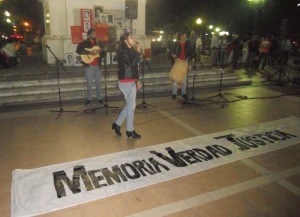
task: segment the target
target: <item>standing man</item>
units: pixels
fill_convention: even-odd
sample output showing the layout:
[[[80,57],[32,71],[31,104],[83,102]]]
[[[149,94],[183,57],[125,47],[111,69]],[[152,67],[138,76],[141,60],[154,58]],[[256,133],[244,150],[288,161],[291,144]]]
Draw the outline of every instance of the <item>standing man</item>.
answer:
[[[77,47],[76,52],[82,56],[87,56],[90,61],[86,62],[85,63],[84,58],[82,58],[83,60],[85,76],[87,89],[87,95],[85,105],[91,105],[92,103],[92,88],[93,80],[95,80],[96,86],[96,94],[97,102],[101,104],[103,104],[101,92],[101,85],[102,75],[101,71],[100,66],[101,65],[100,58],[105,56],[104,45],[101,43],[96,41],[96,33],[94,29],[89,29],[87,33],[88,38],[80,43]],[[98,47],[97,49],[91,49],[95,46],[99,46]]]
[[[197,35],[196,44],[196,52],[197,56],[196,60],[201,63],[201,55],[203,43],[202,42],[201,35],[199,34]]]
[[[211,66],[216,66],[218,64],[219,48],[219,41],[216,35],[213,35],[211,39],[211,43],[210,47],[211,51],[210,50],[211,58]]]
[[[3,56],[5,56],[5,58],[4,58],[8,66],[16,66],[18,63],[17,56],[16,58],[16,53],[17,53],[15,45],[12,40],[13,39],[8,39],[6,44],[5,45],[1,50]]]
[[[259,53],[260,51],[258,61],[258,68],[262,60],[262,64],[261,68],[263,71],[265,67],[268,59],[269,58],[269,54],[271,43],[270,39],[267,35],[262,41],[260,44]]]
[[[125,105],[119,115],[116,121],[112,124],[112,128],[118,136],[122,135],[120,130],[121,126],[126,118],[126,133],[127,137],[131,137],[135,139],[140,139],[141,137],[135,130],[133,125],[134,119],[134,113],[136,105],[136,94],[137,90],[141,89],[141,84],[139,80],[139,64],[141,53],[141,49],[140,44],[136,43],[134,36],[129,32],[124,34],[120,37],[120,41],[119,46],[117,51],[118,65],[118,86],[124,96],[125,100]]]
[[[291,48],[291,42],[289,38],[286,38],[282,40],[281,43],[281,48],[283,59],[283,64],[286,65],[287,65],[290,54]]]
[[[172,57],[175,59],[179,58],[178,59],[188,62],[188,60],[192,58],[194,54],[195,53],[191,44],[189,40],[187,40],[187,34],[184,32],[179,33],[180,41],[176,43],[172,51]],[[187,74],[183,80],[181,87],[181,94],[184,99],[188,99],[187,93],[186,90],[187,83],[186,78]],[[175,100],[177,95],[178,87],[178,83],[177,81],[173,81],[172,90],[172,99]]]

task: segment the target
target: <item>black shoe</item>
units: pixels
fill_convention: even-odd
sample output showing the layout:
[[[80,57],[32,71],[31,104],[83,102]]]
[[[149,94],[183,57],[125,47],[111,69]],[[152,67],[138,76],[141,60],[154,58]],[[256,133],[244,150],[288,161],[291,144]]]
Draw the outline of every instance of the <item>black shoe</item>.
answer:
[[[131,137],[135,139],[140,139],[141,137],[142,136],[138,134],[134,131],[126,131],[126,135],[130,138]]]
[[[115,130],[116,135],[121,136],[122,134],[120,131],[120,129],[121,127],[115,123],[112,124],[112,129]]]
[[[176,99],[176,95],[172,95],[172,99],[175,100]]]
[[[98,100],[99,105],[100,104],[103,104],[103,101],[102,100]]]
[[[87,106],[92,104],[92,101],[90,100],[86,100],[85,103],[86,107]]]

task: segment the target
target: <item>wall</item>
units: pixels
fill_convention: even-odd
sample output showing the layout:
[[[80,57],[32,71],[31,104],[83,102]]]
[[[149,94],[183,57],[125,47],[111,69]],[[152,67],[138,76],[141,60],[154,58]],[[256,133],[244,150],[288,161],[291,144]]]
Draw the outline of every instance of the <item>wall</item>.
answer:
[[[50,50],[46,48],[46,44],[58,58],[60,60],[66,60],[66,54],[73,54],[75,59],[77,54],[75,52],[77,45],[72,43],[71,32],[71,26],[81,26],[80,9],[94,9],[94,6],[103,6],[105,13],[113,14],[115,18],[125,18],[125,0],[54,0],[40,0],[43,2],[44,10],[44,14],[49,13],[49,17],[50,23],[45,23],[46,31],[42,41],[43,45],[43,58],[50,64],[55,64],[55,59]],[[145,18],[146,0],[138,0],[138,19],[133,21],[133,29],[136,29],[135,35],[137,39],[142,45],[143,49],[150,49],[151,45],[151,41],[145,34]]]

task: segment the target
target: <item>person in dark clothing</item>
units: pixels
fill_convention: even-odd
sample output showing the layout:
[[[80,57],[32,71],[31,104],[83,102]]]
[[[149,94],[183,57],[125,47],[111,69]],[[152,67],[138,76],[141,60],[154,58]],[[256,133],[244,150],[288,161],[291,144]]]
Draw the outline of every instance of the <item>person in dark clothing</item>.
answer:
[[[257,36],[255,35],[253,35],[250,42],[249,42],[248,46],[249,48],[249,52],[248,57],[246,62],[246,66],[249,67],[257,68],[258,67],[257,63],[258,65],[259,46],[259,41]]]
[[[271,43],[269,51],[269,58],[270,56],[269,61],[270,59],[269,65],[271,65],[271,66],[275,64],[275,60],[279,50],[279,43],[276,37],[277,36],[272,35],[271,38]]]
[[[242,45],[240,41],[240,37],[237,35],[235,39],[233,40],[232,45],[233,49],[232,62],[233,69],[237,69],[237,65],[238,59],[240,55],[242,47]]]
[[[120,42],[119,46],[117,50],[118,70],[118,84],[119,88],[123,94],[125,99],[125,105],[119,115],[116,121],[112,124],[112,128],[118,136],[121,136],[122,134],[120,130],[121,126],[126,118],[126,133],[127,137],[137,139],[142,137],[135,131],[133,123],[134,121],[134,113],[136,105],[136,92],[141,89],[141,84],[139,80],[139,65],[141,54],[141,49],[140,45],[135,40],[134,36],[130,32],[123,34],[120,38]]]

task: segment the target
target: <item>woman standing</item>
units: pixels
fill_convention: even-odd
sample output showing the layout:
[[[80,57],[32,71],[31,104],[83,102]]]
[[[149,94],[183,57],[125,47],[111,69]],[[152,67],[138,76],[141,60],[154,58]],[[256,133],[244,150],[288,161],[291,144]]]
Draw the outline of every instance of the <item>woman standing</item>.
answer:
[[[135,139],[141,138],[141,135],[137,134],[134,128],[133,124],[135,107],[136,107],[136,91],[141,89],[142,84],[138,81],[139,77],[139,64],[141,52],[141,48],[139,44],[135,40],[134,36],[130,32],[123,34],[120,38],[120,43],[117,51],[118,67],[118,84],[119,88],[123,94],[125,99],[126,103],[119,115],[116,121],[112,124],[112,128],[118,136],[121,136],[122,134],[120,130],[122,124],[126,117],[126,135]]]

